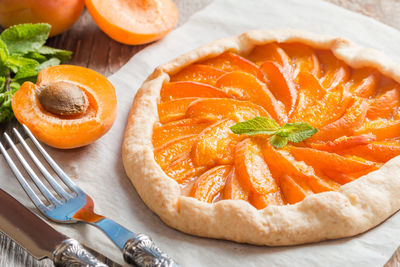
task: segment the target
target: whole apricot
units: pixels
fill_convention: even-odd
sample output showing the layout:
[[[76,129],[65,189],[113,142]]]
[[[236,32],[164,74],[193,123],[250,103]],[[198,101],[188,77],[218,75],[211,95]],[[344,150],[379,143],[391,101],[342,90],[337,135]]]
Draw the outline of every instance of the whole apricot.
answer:
[[[16,24],[25,23],[36,23],[43,22],[48,23],[52,26],[50,36],[53,36],[61,33],[65,31],[73,25],[77,21],[81,14],[84,6],[84,0],[0,0],[0,25],[5,28]]]

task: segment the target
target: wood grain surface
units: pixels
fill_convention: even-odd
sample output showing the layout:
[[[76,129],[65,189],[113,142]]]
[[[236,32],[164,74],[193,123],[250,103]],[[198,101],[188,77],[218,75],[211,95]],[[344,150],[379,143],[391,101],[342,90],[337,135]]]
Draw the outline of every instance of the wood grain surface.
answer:
[[[92,20],[88,12],[85,10],[81,17],[75,25],[68,31],[61,35],[52,38],[48,41],[48,45],[59,48],[71,50],[74,54],[72,60],[68,63],[87,67],[95,70],[107,76],[115,72],[129,60],[134,55],[141,50],[147,45],[131,46],[120,44],[112,40],[101,31]],[[325,0],[351,10],[374,18],[400,30],[400,1],[396,0]],[[34,267],[48,267],[53,266],[52,262],[47,259],[38,261],[4,235],[0,233],[0,267],[17,267],[21,266]],[[182,24],[194,13],[209,4],[212,0],[174,0],[179,10],[179,21],[178,26]],[[393,258],[394,260],[386,265],[388,267],[400,266],[400,251]],[[117,266],[100,255],[96,255],[112,267]],[[7,125],[0,125],[0,131],[4,131],[11,126],[15,126],[15,124]]]

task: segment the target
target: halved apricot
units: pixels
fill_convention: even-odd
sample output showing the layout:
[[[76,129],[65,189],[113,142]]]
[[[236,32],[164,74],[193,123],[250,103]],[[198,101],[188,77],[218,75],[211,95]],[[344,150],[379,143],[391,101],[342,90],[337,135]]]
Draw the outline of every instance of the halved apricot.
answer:
[[[350,80],[343,85],[349,92],[353,93],[357,96],[366,98],[370,97],[374,95],[378,84],[379,78],[379,74],[375,70],[368,68],[362,68],[358,69],[354,69],[350,78]]]
[[[368,121],[364,122],[362,126],[358,129],[354,131],[356,135],[369,134],[376,136],[376,140],[380,141],[393,138],[397,138],[399,136],[400,130],[400,120],[376,119],[378,120]]]
[[[198,99],[199,98],[195,98],[191,97],[193,98],[185,98],[175,99],[163,102],[159,104],[158,105],[158,111],[159,119],[160,123],[165,123],[181,119],[183,119],[185,115],[186,111],[188,107],[193,101]]]
[[[165,167],[164,171],[168,176],[172,178],[180,184],[182,184],[186,182],[192,178],[197,176],[207,170],[207,168],[203,166],[195,166],[190,155],[190,153],[185,153],[180,156],[174,161],[166,168]]]
[[[383,93],[383,94],[373,99],[370,104],[367,114],[367,118],[372,120],[380,118],[388,119],[394,114],[395,110],[395,108],[399,106],[400,104],[400,88],[396,87]]]
[[[266,83],[269,89],[276,98],[284,104],[287,114],[290,114],[293,110],[295,106],[297,98],[297,89],[288,70],[280,67],[276,62],[268,61],[263,63],[260,67],[260,69],[264,75]]]
[[[366,145],[376,140],[375,136],[371,135],[360,135],[358,136],[343,136],[336,139],[332,141],[323,142],[311,143],[310,145],[311,147],[319,150],[323,150],[329,152],[338,152],[355,147],[359,146]]]
[[[292,65],[294,65],[293,71],[292,75],[296,81],[298,74],[302,72],[309,73],[313,75],[319,79],[321,73],[319,60],[315,52],[308,46],[304,44],[300,43],[280,43],[280,47],[284,50],[291,60]]]
[[[384,163],[393,158],[400,155],[400,140],[392,140],[390,141],[377,141],[369,144],[365,144],[353,147],[346,150],[341,151],[341,154],[348,155],[353,155],[367,159],[372,161]]]
[[[201,99],[197,100],[190,104],[186,112],[186,117],[197,118],[202,118],[210,120],[219,120],[225,118],[233,118],[240,121],[244,120],[248,120],[258,116],[271,117],[265,109],[258,105],[248,101],[241,101],[232,99],[218,98],[208,98],[206,99]]]
[[[276,100],[274,96],[265,85],[252,75],[244,72],[238,71],[230,72],[222,76],[217,80],[216,87],[223,89],[227,93],[234,98],[242,100],[247,100],[264,107],[267,111],[278,123],[282,124],[287,121],[287,115],[282,104]]]
[[[238,199],[247,200],[248,198],[249,192],[243,188],[238,179],[238,178],[235,167],[232,167],[232,168],[227,178],[224,189],[223,188],[222,197],[223,199],[227,199],[240,200]]]
[[[156,148],[172,140],[185,136],[189,135],[198,134],[202,131],[207,127],[213,123],[211,122],[200,119],[194,118],[190,118],[188,119],[184,119],[168,123],[158,127],[154,127],[153,130],[152,142],[154,147]]]
[[[183,153],[190,151],[194,142],[196,139],[197,135],[187,135],[189,136],[184,136],[180,138],[175,139],[159,147],[154,150],[154,157],[156,161],[160,166],[163,169],[170,165],[176,158]]]
[[[161,94],[161,101],[165,101],[173,99],[181,98],[198,97],[218,97],[225,98],[229,96],[223,91],[213,86],[201,83],[189,81],[182,81],[180,82],[171,82],[164,85],[161,89],[160,96]]]
[[[248,190],[250,190],[262,195],[278,191],[278,186],[271,173],[267,164],[264,160],[262,152],[260,146],[256,142],[249,138],[237,144],[235,154],[235,165],[240,183]]]
[[[124,44],[134,45],[148,43],[160,39],[173,29],[178,20],[178,11],[173,1],[167,0],[132,1],[120,0],[85,0],[86,7],[90,13],[93,19],[99,27],[104,32],[113,39]]]
[[[194,185],[191,192],[190,196],[207,203],[212,203],[215,197],[223,190],[227,177],[233,167],[229,165],[222,165],[213,168],[207,171],[200,176],[199,176]]]
[[[327,89],[331,89],[336,87],[340,84],[348,80],[350,75],[350,69],[347,64],[346,64],[341,60],[336,57],[330,50],[318,50],[317,53],[321,67],[322,76],[320,80],[323,87]]]
[[[196,165],[205,166],[213,166],[219,164],[231,164],[233,163],[235,147],[238,142],[244,138],[243,136],[235,134],[228,128],[236,123],[234,120],[229,119],[225,119],[218,122],[212,125],[204,130],[199,134],[197,139],[193,146],[192,155],[193,161]]]
[[[283,205],[285,204],[280,191],[275,191],[277,192],[272,192],[265,194],[260,194],[256,192],[250,192],[248,201],[257,209],[262,209],[268,206],[274,206]]]
[[[207,84],[214,85],[217,79],[226,72],[224,71],[211,66],[200,64],[193,64],[185,68],[176,74],[172,75],[171,78],[170,82],[185,81],[193,81]]]
[[[102,75],[92,70],[83,67],[67,65],[59,65],[42,70],[39,74],[36,85],[30,82],[25,82],[12,98],[12,108],[16,117],[20,123],[26,125],[38,139],[51,146],[59,148],[73,148],[83,146],[93,142],[106,133],[111,127],[116,117],[117,111],[117,102],[114,88],[110,82]],[[86,95],[89,104],[87,110],[81,114],[77,115],[58,115],[45,110],[39,101],[37,95],[37,90],[43,86],[51,84],[60,81],[67,82],[76,86]]]
[[[236,71],[240,71],[249,73],[262,80],[263,76],[257,66],[252,62],[234,53],[230,52],[225,52],[216,57],[204,60],[200,64],[208,65],[227,72]]]
[[[260,66],[263,63],[267,61],[272,61],[276,62],[282,67],[286,68],[290,68],[291,63],[290,59],[283,49],[276,43],[270,43],[264,45],[256,46],[250,53],[247,57],[249,60],[253,61],[256,65]]]

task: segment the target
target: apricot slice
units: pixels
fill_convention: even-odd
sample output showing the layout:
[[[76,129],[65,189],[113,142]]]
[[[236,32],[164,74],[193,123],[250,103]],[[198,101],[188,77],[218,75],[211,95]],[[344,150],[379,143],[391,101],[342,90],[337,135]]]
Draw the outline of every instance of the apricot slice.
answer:
[[[267,61],[270,61],[277,62],[281,67],[286,68],[290,68],[291,63],[289,57],[281,47],[276,43],[270,43],[264,45],[256,46],[250,53],[247,57],[250,60],[259,66],[263,63]]]
[[[180,138],[176,139],[173,140],[159,147],[154,150],[154,157],[156,161],[160,166],[163,169],[170,165],[170,163],[178,157],[182,153],[190,151],[194,142],[196,139],[197,135],[190,135],[188,136],[184,136]]]
[[[309,46],[299,43],[281,43],[280,46],[286,53],[289,57],[293,66],[293,71],[292,75],[296,81],[298,74],[302,72],[309,73],[313,75],[318,78],[320,77],[320,65],[319,60],[316,54]]]
[[[294,204],[303,200],[309,193],[310,192],[307,192],[300,186],[295,182],[295,180],[288,175],[283,175],[279,180],[279,184],[285,199],[289,204]]]
[[[275,191],[277,192],[273,192],[265,194],[259,194],[255,192],[251,192],[249,196],[249,202],[256,208],[260,210],[268,206],[278,205],[282,205],[286,204],[284,202],[280,191]]]
[[[172,178],[180,184],[182,184],[186,182],[192,178],[199,175],[205,171],[207,170],[207,168],[203,166],[195,166],[190,155],[190,153],[184,153],[169,165],[164,171],[168,176]]]
[[[376,164],[373,162],[363,160],[359,158],[350,157],[346,157],[339,155],[335,153],[331,153],[324,151],[318,150],[311,148],[296,147],[292,147],[291,152],[296,159],[303,161],[307,164],[318,169],[329,170],[336,171],[344,173],[350,173],[357,172],[369,169],[371,170],[375,168]]]
[[[59,65],[42,70],[39,74],[36,85],[30,82],[25,82],[12,98],[12,108],[17,119],[20,123],[26,125],[38,139],[51,146],[59,148],[73,148],[83,146],[93,142],[106,133],[111,127],[115,119],[117,111],[117,102],[114,88],[110,82],[102,75],[92,70],[78,66],[64,65]],[[89,106],[83,114],[66,116],[54,114],[45,110],[40,103],[36,95],[37,88],[43,85],[57,82],[64,81],[74,84],[84,92],[89,102]]]
[[[213,86],[201,83],[188,81],[183,81],[181,82],[173,82],[165,84],[162,88],[160,93],[161,97],[161,101],[165,101],[173,99],[181,98],[198,97],[218,97],[225,98],[229,96],[223,91]]]
[[[208,65],[227,72],[238,71],[247,72],[262,80],[263,76],[257,66],[252,62],[234,53],[230,52],[225,52],[218,56],[213,58],[205,60],[199,63],[203,64]]]
[[[276,100],[273,94],[267,88],[264,83],[260,82],[257,78],[250,74],[243,72],[238,71],[234,71],[226,74],[222,76],[218,79],[216,83],[216,87],[221,88],[234,98],[242,100],[247,100],[259,105],[263,107],[278,123],[282,124],[287,121],[287,116],[283,106],[280,102]]]
[[[185,115],[186,111],[188,107],[193,101],[199,99],[197,98],[182,98],[180,99],[176,99],[163,102],[159,104],[158,105],[158,111],[159,119],[160,123],[165,123],[181,119],[183,119]]]
[[[353,70],[352,74],[349,81],[344,84],[344,86],[349,92],[353,93],[357,96],[365,98],[368,98],[374,95],[376,90],[379,79],[378,73],[372,69],[368,68],[362,68]]]
[[[384,163],[393,158],[400,155],[400,140],[392,140],[390,141],[379,141],[368,144],[359,145],[342,151],[341,154],[348,155],[353,155],[364,158],[371,161],[379,162]]]
[[[296,103],[297,97],[297,90],[295,85],[288,70],[280,67],[276,62],[268,61],[263,63],[260,67],[261,70],[264,75],[266,83],[269,89],[276,98],[284,104],[287,114],[291,113]]]
[[[212,203],[215,197],[223,190],[227,177],[233,167],[229,165],[222,165],[213,168],[207,171],[200,176],[199,176],[194,185],[191,192],[190,196],[204,202],[208,203]]]
[[[171,77],[171,82],[184,81],[191,81],[209,84],[210,85],[215,85],[216,80],[222,75],[227,72],[224,71],[211,66],[200,64],[192,64]]]
[[[195,118],[188,118],[190,119],[185,119],[168,123],[158,127],[154,127],[153,131],[152,142],[154,147],[156,148],[172,140],[188,135],[198,134],[211,124],[211,122]]]
[[[378,120],[369,121],[365,122],[359,129],[355,130],[355,135],[370,134],[376,136],[376,140],[380,141],[383,140],[387,139],[396,138],[399,136],[400,128],[400,120],[376,119]]]
[[[367,113],[368,107],[368,103],[365,99],[361,98],[355,98],[350,107],[346,111],[342,117],[335,121],[321,128],[311,139],[316,140],[326,141],[335,139],[339,137],[344,136],[352,135],[354,130],[360,127],[364,120]]]
[[[270,117],[270,116],[265,109],[258,105],[248,101],[241,101],[232,99],[216,98],[210,98],[206,99],[201,99],[197,100],[190,104],[186,112],[186,117],[197,118],[201,118],[211,120],[219,120],[225,118],[233,118],[240,121],[244,120],[248,120],[258,116]]]
[[[343,136],[336,139],[332,141],[313,143],[310,144],[311,147],[319,150],[323,150],[329,152],[338,152],[354,147],[359,146],[366,145],[376,140],[375,136],[371,135],[360,135],[358,136]]]
[[[327,50],[321,50],[317,52],[320,63],[322,75],[321,79],[321,85],[327,89],[331,89],[348,80],[350,75],[350,68],[341,60],[335,57],[335,56],[331,51]]]
[[[170,32],[177,23],[178,19],[178,11],[173,1],[169,0],[129,1],[125,0],[85,0],[86,7],[90,13],[97,26],[111,38],[119,42],[130,45],[145,44],[160,39]]]
[[[196,165],[209,166],[213,166],[219,164],[232,164],[234,159],[234,155],[235,147],[238,142],[244,138],[243,136],[235,134],[228,128],[236,123],[234,120],[229,119],[225,119],[214,124],[202,131],[198,136],[197,140],[193,146],[192,153],[193,161]]]
[[[240,200],[238,199],[244,200],[248,200],[249,194],[249,192],[245,190],[238,180],[238,178],[235,167],[232,167],[232,168],[226,180],[225,186],[223,190],[222,195],[223,199],[227,199]]]
[[[400,92],[398,87],[396,87],[392,89],[387,91],[381,95],[377,97],[372,100],[367,113],[367,118],[372,120],[380,118],[384,118],[389,119],[390,117],[394,112],[396,107],[400,105]]]
[[[248,138],[237,144],[235,154],[235,165],[240,183],[248,190],[250,190],[262,195],[278,191],[278,187],[276,182],[273,177],[266,162],[264,161],[263,156],[261,149],[258,144],[251,139]]]

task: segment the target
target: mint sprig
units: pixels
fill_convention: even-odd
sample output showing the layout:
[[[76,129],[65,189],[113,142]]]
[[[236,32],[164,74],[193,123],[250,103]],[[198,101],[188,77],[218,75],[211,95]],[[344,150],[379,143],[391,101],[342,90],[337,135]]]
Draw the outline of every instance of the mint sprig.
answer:
[[[270,142],[275,148],[279,148],[283,147],[287,145],[288,141],[295,143],[297,143],[309,138],[319,131],[317,128],[313,128],[309,123],[303,122],[286,123],[284,126],[280,126],[276,121],[270,118],[262,117],[256,117],[252,119],[242,122],[237,123],[230,127],[231,131],[236,134],[257,135],[267,135],[271,136]]]
[[[51,26],[45,23],[31,24],[21,24],[9,27],[0,34],[0,122],[9,121],[14,115],[11,108],[11,101],[14,94],[20,87],[21,84],[26,81],[36,82],[37,76],[42,69],[62,63],[70,59],[72,52],[59,49],[52,48],[44,45],[50,33]]]

